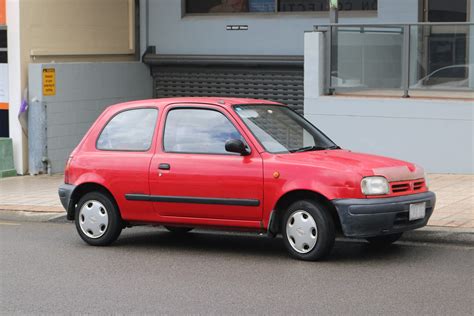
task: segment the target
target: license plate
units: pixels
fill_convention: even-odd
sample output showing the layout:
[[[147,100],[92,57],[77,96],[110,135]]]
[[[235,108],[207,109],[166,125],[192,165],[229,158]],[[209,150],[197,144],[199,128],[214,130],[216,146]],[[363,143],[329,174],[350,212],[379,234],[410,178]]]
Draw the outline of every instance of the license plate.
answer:
[[[411,221],[424,218],[425,216],[426,206],[426,202],[422,202],[424,203],[420,203],[410,204],[409,209],[409,221]]]

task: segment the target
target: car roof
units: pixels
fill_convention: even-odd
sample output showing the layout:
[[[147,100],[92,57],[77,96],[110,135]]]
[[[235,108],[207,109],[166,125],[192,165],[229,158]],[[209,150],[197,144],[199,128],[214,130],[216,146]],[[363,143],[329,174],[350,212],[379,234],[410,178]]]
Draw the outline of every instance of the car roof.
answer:
[[[252,104],[256,105],[261,104],[269,105],[267,104],[278,105],[286,105],[277,102],[260,99],[243,98],[221,97],[177,97],[175,98],[162,98],[139,100],[116,104],[109,107],[109,109],[120,110],[128,108],[133,108],[145,106],[155,105],[161,108],[167,105],[172,104],[190,104],[188,103],[197,104],[207,104],[216,105],[229,108],[234,105],[241,104]]]

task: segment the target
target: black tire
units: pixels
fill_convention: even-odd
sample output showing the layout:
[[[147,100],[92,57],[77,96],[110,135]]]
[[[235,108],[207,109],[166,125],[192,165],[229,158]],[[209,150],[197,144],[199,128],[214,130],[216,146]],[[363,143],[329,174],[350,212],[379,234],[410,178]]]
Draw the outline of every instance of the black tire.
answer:
[[[123,225],[119,211],[112,199],[109,195],[99,192],[91,192],[84,195],[79,202],[75,214],[75,225],[80,237],[87,243],[94,246],[105,246],[110,244],[118,238],[122,230]],[[104,230],[100,232],[99,236],[95,237],[87,236],[93,234],[92,230],[86,233],[85,223],[87,219],[80,213],[84,206],[84,213],[88,204],[92,207],[95,203],[104,205],[99,211],[105,211],[107,215],[107,220],[104,220],[105,226]],[[95,225],[96,220],[89,215],[89,223]]]
[[[192,228],[194,227],[188,227],[170,226],[164,226],[167,230],[173,233],[179,234],[183,234],[188,232],[194,229]]]
[[[395,242],[400,239],[403,233],[397,233],[395,234],[383,235],[372,237],[366,238],[367,241],[371,244],[375,246],[386,246],[391,244]]]
[[[281,230],[285,246],[288,252],[292,257],[300,260],[313,261],[319,260],[328,255],[334,246],[335,238],[335,227],[333,219],[326,209],[321,204],[311,200],[303,200],[292,203],[284,214],[281,224]],[[302,253],[296,250],[295,238],[293,238],[290,225],[295,224],[294,219],[295,216],[300,216],[304,219],[305,215],[310,215],[316,225],[316,229],[310,229],[310,234],[315,239],[315,243],[313,246],[301,249],[301,251],[306,251],[308,252]],[[299,237],[308,238],[305,232],[301,233],[302,229],[295,226],[296,231],[300,234]],[[291,224],[289,221],[291,216],[294,224]]]

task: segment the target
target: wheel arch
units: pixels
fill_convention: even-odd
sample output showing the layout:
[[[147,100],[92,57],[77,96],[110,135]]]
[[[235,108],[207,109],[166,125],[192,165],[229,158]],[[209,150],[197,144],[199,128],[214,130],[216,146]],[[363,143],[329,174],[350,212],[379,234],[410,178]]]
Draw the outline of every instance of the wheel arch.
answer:
[[[322,194],[318,192],[309,190],[294,190],[288,192],[281,196],[275,205],[271,213],[267,230],[270,235],[274,236],[280,232],[281,223],[281,219],[286,209],[293,203],[299,200],[311,200],[315,201],[320,204],[324,207],[324,211],[327,211],[331,216],[334,222],[337,231],[341,231],[341,226],[339,217],[336,209],[329,199]]]
[[[86,182],[77,186],[72,193],[68,209],[67,210],[67,220],[74,220],[76,208],[77,204],[82,197],[86,194],[92,192],[99,192],[104,194],[108,196],[114,204],[118,211],[119,209],[118,205],[112,193],[104,186],[98,183],[92,182]],[[120,215],[120,210],[119,213]]]

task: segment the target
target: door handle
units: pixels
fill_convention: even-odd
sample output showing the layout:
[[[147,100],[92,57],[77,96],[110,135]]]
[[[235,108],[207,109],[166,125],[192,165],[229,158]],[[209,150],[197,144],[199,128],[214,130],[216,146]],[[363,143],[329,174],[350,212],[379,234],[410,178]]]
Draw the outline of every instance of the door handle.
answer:
[[[166,163],[160,163],[158,167],[158,169],[163,170],[170,170],[170,164]]]

